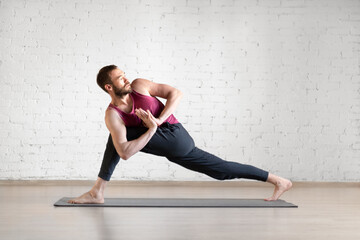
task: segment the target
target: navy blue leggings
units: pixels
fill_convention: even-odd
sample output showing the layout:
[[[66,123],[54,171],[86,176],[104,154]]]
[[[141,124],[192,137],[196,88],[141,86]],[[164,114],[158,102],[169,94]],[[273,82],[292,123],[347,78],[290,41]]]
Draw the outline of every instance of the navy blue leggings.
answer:
[[[253,166],[223,160],[215,156],[196,147],[192,138],[180,123],[176,124],[170,124],[166,123],[160,126],[146,146],[140,151],[147,153],[165,157],[170,161],[191,170],[203,173],[215,179],[222,180],[240,178],[252,179],[266,182],[269,173]],[[111,135],[110,135],[107,143],[101,168],[98,176],[104,180],[109,181],[114,170],[120,159],[120,158],[113,144]],[[127,127],[127,140],[130,141],[139,137],[147,131],[148,129],[144,127]]]

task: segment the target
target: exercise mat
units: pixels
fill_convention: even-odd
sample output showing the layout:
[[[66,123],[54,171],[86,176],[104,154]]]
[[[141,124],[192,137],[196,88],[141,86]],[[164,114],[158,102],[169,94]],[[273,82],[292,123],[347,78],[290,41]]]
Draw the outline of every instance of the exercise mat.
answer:
[[[105,198],[105,204],[75,204],[67,203],[67,201],[74,198],[64,197],[57,201],[53,206],[62,207],[187,207],[185,208],[192,207],[199,208],[203,207],[210,208],[297,208],[297,206],[293,204],[280,199],[275,201],[265,201],[262,199],[238,199],[198,198],[130,198]]]

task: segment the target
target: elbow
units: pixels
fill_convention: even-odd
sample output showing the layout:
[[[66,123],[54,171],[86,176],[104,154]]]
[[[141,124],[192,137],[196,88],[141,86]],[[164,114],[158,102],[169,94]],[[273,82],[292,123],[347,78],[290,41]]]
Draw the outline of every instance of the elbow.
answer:
[[[177,88],[177,95],[180,100],[183,96],[183,93],[179,90]]]
[[[173,100],[178,100],[182,98],[183,94],[181,91],[175,88],[173,90],[169,92],[165,98],[168,100],[170,99]]]
[[[128,148],[125,148],[127,147],[123,145],[125,144],[118,143],[114,143],[114,146],[117,153],[120,158],[124,160],[128,160],[133,154],[129,153]]]
[[[125,153],[127,152],[122,151],[118,151],[117,149],[117,152],[120,158],[124,160],[128,160],[131,156],[132,155]]]
[[[122,154],[120,155],[119,153],[120,158],[124,160],[128,160],[131,156],[130,156],[126,154]]]

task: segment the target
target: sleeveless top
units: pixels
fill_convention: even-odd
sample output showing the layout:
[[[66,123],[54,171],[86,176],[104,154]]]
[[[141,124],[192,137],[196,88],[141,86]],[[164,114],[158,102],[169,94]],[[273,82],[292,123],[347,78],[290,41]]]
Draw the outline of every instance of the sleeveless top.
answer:
[[[133,104],[131,112],[129,113],[124,112],[111,103],[109,104],[108,108],[112,108],[116,110],[117,111],[127,127],[143,126],[142,122],[140,118],[136,116],[135,111],[136,108],[141,108],[146,111],[149,110],[155,118],[159,117],[164,108],[164,104],[155,97],[143,95],[133,90],[130,94]],[[173,124],[179,123],[177,119],[172,114],[162,123],[166,123]]]

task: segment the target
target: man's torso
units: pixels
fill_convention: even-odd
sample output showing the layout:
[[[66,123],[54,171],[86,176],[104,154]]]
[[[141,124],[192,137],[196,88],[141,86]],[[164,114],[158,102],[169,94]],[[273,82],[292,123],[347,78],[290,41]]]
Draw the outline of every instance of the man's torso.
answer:
[[[135,113],[135,109],[140,108],[144,110],[149,110],[155,118],[159,117],[164,108],[164,104],[154,97],[138,93],[135,89],[133,92],[129,94],[131,100],[128,105],[120,107],[121,109],[110,103],[107,109],[113,109],[117,111],[119,115],[122,119],[127,127],[134,126],[143,126],[141,120],[137,117]],[[165,123],[167,122],[171,124],[179,123],[177,119],[171,114],[164,122]]]

